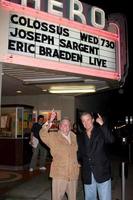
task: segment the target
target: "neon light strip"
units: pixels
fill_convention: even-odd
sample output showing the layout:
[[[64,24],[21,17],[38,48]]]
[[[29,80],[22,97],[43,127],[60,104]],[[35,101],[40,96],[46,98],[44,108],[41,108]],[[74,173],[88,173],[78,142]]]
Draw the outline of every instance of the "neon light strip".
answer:
[[[68,72],[68,68],[69,69],[69,73],[71,73],[83,75],[106,78],[116,80],[120,80],[120,75],[118,72],[114,72],[103,70],[88,68],[84,67],[80,67],[76,65],[70,65],[62,63],[39,59],[30,58],[25,56],[11,55],[10,54],[1,59],[4,62],[15,64],[23,65],[27,66],[27,62],[30,67],[39,67],[45,69],[50,69],[58,71]],[[43,19],[48,20],[52,18],[53,23],[57,23],[60,24],[80,30],[91,33],[108,38],[111,40],[115,40],[118,44],[120,39],[118,34],[116,34],[109,32],[97,29],[93,27],[86,25],[81,24],[73,21],[68,20],[66,19],[57,17],[44,12],[38,11],[34,9],[26,7],[13,3],[2,0],[0,3],[0,6],[9,11],[16,12],[21,12],[21,14],[33,16],[34,17]],[[120,55],[119,57],[119,65],[120,63]],[[120,53],[120,48],[119,50],[119,55]],[[120,69],[120,64],[119,67]]]
[[[117,51],[118,55],[117,57],[118,61],[117,64],[118,62],[118,68],[119,66],[118,71],[120,76],[122,74],[121,67],[121,58],[120,54],[121,56],[120,48],[121,50],[120,41],[120,30],[117,24],[111,22],[110,24],[113,24],[111,25],[116,26],[118,33],[118,48],[117,49],[118,53]]]
[[[12,55],[8,54],[10,55],[5,56],[1,58],[0,57],[1,62],[13,64],[18,65],[22,65],[27,66],[27,62],[28,64],[28,66],[33,67],[41,68],[51,70],[66,72],[68,73],[68,69],[70,74],[71,73],[90,76],[96,77],[107,78],[107,79],[120,80],[120,76],[119,73],[115,72],[113,72],[101,70],[89,68],[89,69],[85,67],[81,67],[74,65],[70,65],[62,63],[50,61],[45,59],[45,60],[36,59],[27,57],[26,56]]]
[[[71,21],[67,19],[58,17],[42,11],[27,7],[22,6],[18,4],[10,2],[3,0],[1,0],[0,5],[0,6],[9,11],[15,12],[30,16],[40,19],[46,20],[51,22],[51,18],[53,23],[57,23],[65,26],[77,29],[82,31],[87,32],[94,34],[98,36],[102,36],[107,38],[108,39],[116,41],[118,41],[118,35],[110,32],[98,29],[91,26],[82,24],[74,21]]]

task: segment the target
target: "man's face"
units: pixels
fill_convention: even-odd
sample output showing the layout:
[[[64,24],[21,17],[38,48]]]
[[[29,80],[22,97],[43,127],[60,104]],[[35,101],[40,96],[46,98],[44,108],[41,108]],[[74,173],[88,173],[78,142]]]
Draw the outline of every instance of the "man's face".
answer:
[[[44,122],[44,118],[40,118],[38,121],[39,124],[43,124]]]
[[[81,120],[83,125],[85,129],[89,131],[90,130],[93,128],[93,124],[94,120],[90,114],[87,114],[83,116],[82,115]]]
[[[59,128],[61,130],[64,135],[68,135],[70,131],[70,121],[66,119],[65,119],[60,123]]]

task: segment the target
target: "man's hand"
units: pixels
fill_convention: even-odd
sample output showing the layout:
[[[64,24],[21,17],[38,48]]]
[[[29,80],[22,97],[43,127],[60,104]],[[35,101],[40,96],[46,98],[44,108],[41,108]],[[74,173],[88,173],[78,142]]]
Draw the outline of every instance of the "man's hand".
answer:
[[[99,116],[96,118],[96,122],[100,125],[102,126],[104,122],[101,116],[99,115],[101,114],[96,114]]]
[[[51,124],[53,122],[56,116],[56,111],[55,113],[54,108],[51,113],[50,120],[49,120]]]
[[[48,129],[50,129],[54,120],[56,116],[56,111],[55,113],[54,108],[51,113],[50,119],[44,124],[45,127],[46,125]]]

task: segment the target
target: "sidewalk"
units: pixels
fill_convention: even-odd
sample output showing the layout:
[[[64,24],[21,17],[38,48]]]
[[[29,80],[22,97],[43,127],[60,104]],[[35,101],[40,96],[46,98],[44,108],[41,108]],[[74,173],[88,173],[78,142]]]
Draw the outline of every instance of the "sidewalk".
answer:
[[[43,172],[41,172],[37,175],[36,175],[33,174],[30,180],[20,181],[19,180],[16,186],[14,183],[14,187],[5,193],[2,194],[0,198],[0,200],[51,200],[51,180],[48,176],[49,172],[47,171]],[[120,162],[116,159],[115,161],[115,158],[112,162],[112,200],[121,200],[121,179],[119,175],[119,168]],[[126,184],[125,182],[126,190],[126,200],[132,200],[133,198],[133,187],[132,189],[133,181],[133,163],[129,163],[131,164],[128,164],[128,179],[126,179]],[[84,200],[83,195],[83,193],[82,184],[80,180],[79,181],[78,185],[77,200]],[[64,200],[66,199],[65,197]]]

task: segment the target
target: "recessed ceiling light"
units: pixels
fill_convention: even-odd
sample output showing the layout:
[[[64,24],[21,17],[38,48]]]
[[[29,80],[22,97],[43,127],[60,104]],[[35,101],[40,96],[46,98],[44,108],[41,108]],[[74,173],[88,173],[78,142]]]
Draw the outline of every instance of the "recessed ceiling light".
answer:
[[[42,92],[47,92],[47,89],[42,89]]]
[[[19,94],[23,92],[19,90],[17,90],[17,91],[15,92]]]
[[[51,93],[91,93],[96,91],[95,86],[91,85],[81,85],[79,86],[61,86],[51,87],[49,91]]]

